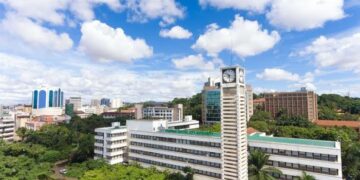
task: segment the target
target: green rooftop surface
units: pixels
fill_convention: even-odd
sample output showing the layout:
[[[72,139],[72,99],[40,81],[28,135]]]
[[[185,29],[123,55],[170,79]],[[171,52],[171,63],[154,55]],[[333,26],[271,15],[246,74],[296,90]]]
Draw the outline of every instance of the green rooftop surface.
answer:
[[[248,140],[261,141],[271,142],[282,143],[291,144],[306,145],[315,146],[328,147],[332,147],[332,148],[336,147],[336,143],[333,141],[315,140],[309,139],[291,138],[277,137],[261,136],[260,133],[256,133],[252,135],[248,135]]]
[[[193,135],[206,136],[217,137],[221,137],[221,134],[219,133],[214,132],[202,131],[186,130],[180,130],[168,129],[164,129],[166,130],[161,130],[161,132],[170,133],[182,134],[187,135]]]

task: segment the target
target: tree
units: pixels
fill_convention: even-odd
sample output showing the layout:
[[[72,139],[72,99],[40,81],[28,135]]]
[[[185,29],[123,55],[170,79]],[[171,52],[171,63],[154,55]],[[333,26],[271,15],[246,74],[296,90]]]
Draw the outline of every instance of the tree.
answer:
[[[250,119],[250,121],[269,121],[273,120],[273,119],[270,113],[265,111],[257,110],[256,110]]]
[[[316,180],[316,178],[314,176],[310,175],[303,171],[302,174],[302,176],[298,179],[301,180]]]
[[[194,173],[194,172],[192,168],[188,166],[187,166],[183,168],[183,171],[186,175],[186,180],[193,180],[194,178],[193,179]]]
[[[16,132],[16,133],[20,138],[22,142],[26,136],[27,130],[25,127],[20,127]]]
[[[269,155],[257,150],[253,150],[255,151],[251,151],[250,154],[248,162],[249,170],[249,179],[252,180],[275,180],[275,178],[271,175],[274,173],[281,174],[283,173],[279,170],[273,167],[270,167],[266,166],[270,156]]]

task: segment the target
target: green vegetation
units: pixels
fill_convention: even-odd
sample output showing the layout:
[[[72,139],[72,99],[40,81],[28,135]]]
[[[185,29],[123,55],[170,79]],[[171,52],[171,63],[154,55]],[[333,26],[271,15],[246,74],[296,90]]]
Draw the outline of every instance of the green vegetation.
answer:
[[[200,128],[194,130],[197,131],[204,131],[213,132],[217,132],[217,133],[221,132],[221,125],[220,123],[216,123],[212,125],[206,125],[200,126]]]
[[[303,172],[301,178],[300,176],[299,180],[316,180],[314,176],[310,175],[305,172]]]
[[[325,94],[318,96],[318,103],[319,119],[338,120],[359,120],[360,114],[360,98],[353,98],[345,96],[345,97],[335,94]]]
[[[248,161],[249,177],[250,180],[275,180],[275,178],[271,175],[274,173],[281,174],[283,173],[279,170],[273,167],[270,167],[266,166],[267,163],[269,159],[270,155],[269,155],[257,150],[253,150],[255,151],[251,151],[250,154]]]

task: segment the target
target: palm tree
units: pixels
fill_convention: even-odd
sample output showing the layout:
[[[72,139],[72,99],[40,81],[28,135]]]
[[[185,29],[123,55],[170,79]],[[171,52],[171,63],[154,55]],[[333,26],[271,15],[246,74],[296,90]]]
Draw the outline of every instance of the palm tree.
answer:
[[[303,171],[302,176],[298,179],[301,180],[316,180],[314,176],[310,175]]]
[[[249,179],[252,180],[273,180],[277,179],[273,177],[272,174],[274,173],[281,174],[283,173],[279,170],[273,167],[266,166],[267,163],[269,159],[269,155],[257,150],[255,150],[251,152],[250,153],[248,165],[249,164],[248,170],[249,172]]]

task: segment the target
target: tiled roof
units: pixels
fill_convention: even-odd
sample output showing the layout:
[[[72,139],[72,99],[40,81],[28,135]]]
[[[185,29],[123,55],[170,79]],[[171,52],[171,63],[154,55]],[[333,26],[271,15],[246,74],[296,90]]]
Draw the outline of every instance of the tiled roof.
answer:
[[[344,126],[354,128],[360,128],[360,121],[346,121],[330,120],[316,120],[314,123],[320,126],[331,127],[336,126],[340,126],[338,127]]]

